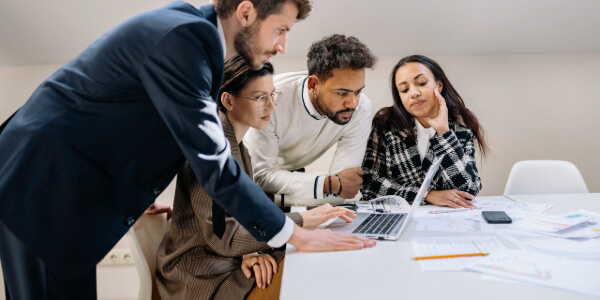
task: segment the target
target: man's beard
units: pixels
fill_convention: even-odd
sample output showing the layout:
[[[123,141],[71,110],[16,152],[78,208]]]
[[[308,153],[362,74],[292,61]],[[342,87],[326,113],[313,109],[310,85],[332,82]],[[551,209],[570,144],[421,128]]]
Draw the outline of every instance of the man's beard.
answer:
[[[355,110],[354,108],[350,108],[343,110],[342,110],[335,112],[331,111],[328,107],[326,107],[319,102],[319,98],[316,94],[315,96],[315,102],[317,105],[318,109],[322,112],[333,122],[339,125],[344,125],[348,123],[351,119],[353,115],[352,113],[351,117],[347,119],[349,120],[344,121],[340,115],[341,113],[348,112],[354,112]]]
[[[236,36],[234,44],[236,52],[243,57],[245,61],[249,64],[251,68],[257,70],[261,69],[266,61],[259,61],[261,55],[260,53],[260,49],[258,49],[258,34],[260,27],[260,22],[256,21],[251,25],[240,30]],[[264,53],[274,56],[276,52],[272,53]]]

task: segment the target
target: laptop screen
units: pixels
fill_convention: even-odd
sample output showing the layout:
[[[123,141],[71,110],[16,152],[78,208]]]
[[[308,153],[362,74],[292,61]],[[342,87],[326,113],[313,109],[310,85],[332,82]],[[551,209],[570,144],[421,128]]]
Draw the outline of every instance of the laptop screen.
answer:
[[[432,180],[440,166],[442,161],[446,154],[443,154],[431,165],[419,190],[413,202],[411,209],[411,213],[417,209],[420,205],[422,201],[428,190]]]

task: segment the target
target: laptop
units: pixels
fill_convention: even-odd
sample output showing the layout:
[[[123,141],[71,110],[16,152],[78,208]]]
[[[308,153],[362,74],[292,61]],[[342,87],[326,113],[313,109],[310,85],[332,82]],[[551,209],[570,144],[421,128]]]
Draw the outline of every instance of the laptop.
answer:
[[[345,233],[349,233],[373,239],[384,240],[397,240],[401,234],[409,224],[413,214],[420,205],[424,197],[427,192],[433,178],[439,168],[442,161],[445,155],[441,155],[430,167],[408,213],[364,212],[357,213],[357,219],[353,219],[353,223],[339,222],[333,222],[325,228],[336,232]]]

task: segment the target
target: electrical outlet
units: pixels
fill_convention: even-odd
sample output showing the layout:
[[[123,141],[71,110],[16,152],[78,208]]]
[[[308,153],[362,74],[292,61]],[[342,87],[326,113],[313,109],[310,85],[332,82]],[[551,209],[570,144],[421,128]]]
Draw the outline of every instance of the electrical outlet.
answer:
[[[134,263],[130,249],[114,249],[109,252],[99,263],[98,265],[108,266],[113,265],[133,265]]]

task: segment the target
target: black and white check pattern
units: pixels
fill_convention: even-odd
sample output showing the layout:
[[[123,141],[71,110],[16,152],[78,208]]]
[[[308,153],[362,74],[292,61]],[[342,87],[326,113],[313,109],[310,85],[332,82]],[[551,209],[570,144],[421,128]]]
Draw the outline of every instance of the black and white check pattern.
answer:
[[[365,172],[361,191],[364,199],[368,200],[387,195],[396,195],[404,198],[411,204],[415,197],[428,169],[438,156],[446,154],[437,173],[432,182],[429,190],[444,190],[457,189],[476,196],[481,189],[482,185],[476,166],[475,149],[472,131],[457,122],[450,121],[449,126],[451,130],[441,136],[437,135],[430,139],[430,147],[422,163],[415,140],[407,139],[408,135],[406,131],[400,131],[388,122],[385,129],[383,137],[379,137],[376,126],[371,131],[364,160],[362,166]],[[383,139],[379,152],[377,148],[379,138]]]

